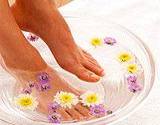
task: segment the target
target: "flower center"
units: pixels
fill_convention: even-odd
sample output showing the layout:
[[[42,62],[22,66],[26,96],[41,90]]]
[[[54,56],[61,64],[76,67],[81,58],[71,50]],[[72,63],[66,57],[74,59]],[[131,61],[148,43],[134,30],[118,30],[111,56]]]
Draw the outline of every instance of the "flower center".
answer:
[[[135,65],[132,65],[128,66],[128,71],[131,73],[135,73],[137,70],[137,66]]]
[[[120,55],[119,59],[123,62],[129,61],[131,58],[131,56],[127,54],[124,54]]]
[[[94,95],[90,95],[89,97],[88,95],[87,102],[92,103],[96,103],[97,101],[97,97]]]
[[[66,95],[64,95],[61,100],[65,103],[71,102],[72,98],[70,96]]]
[[[32,104],[32,100],[28,98],[20,100],[20,104],[23,106],[28,106]]]

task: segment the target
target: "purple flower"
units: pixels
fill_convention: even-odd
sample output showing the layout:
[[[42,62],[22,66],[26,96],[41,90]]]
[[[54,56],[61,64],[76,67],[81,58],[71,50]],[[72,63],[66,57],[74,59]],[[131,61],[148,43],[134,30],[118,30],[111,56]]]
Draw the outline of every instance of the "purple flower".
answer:
[[[50,89],[51,89],[51,87],[49,83],[41,84],[42,83],[37,83],[36,85],[36,89],[40,91],[46,91]]]
[[[29,87],[25,88],[22,90],[22,93],[27,94],[31,94],[32,93],[32,89]]]
[[[136,83],[132,83],[131,85],[130,83],[128,88],[130,91],[131,92],[135,93],[142,90],[142,86],[140,84]]]
[[[61,106],[56,102],[52,102],[54,103],[50,103],[48,106],[49,113],[50,112],[56,112],[56,110]]]
[[[52,113],[54,114],[50,114],[48,117],[49,122],[51,123],[60,124],[61,122],[61,115],[56,113]]]
[[[34,42],[38,40],[39,38],[39,37],[31,33],[27,36],[27,39],[32,42]]]
[[[127,78],[128,85],[129,84],[136,83],[137,81],[137,77],[134,75],[129,75]]]
[[[128,87],[128,88],[130,91],[131,92],[135,93],[142,90],[142,86],[137,82],[137,77],[135,75],[131,75],[127,77]]]
[[[49,75],[45,72],[41,72],[43,73],[38,74],[38,80],[40,84],[45,84],[49,82]]]
[[[99,104],[101,105],[95,105],[90,107],[90,111],[91,115],[98,117],[100,117],[105,116],[107,111],[106,110],[104,106],[105,105]]]
[[[104,43],[110,45],[115,45],[113,44],[117,43],[116,39],[111,37],[105,37],[104,39]]]

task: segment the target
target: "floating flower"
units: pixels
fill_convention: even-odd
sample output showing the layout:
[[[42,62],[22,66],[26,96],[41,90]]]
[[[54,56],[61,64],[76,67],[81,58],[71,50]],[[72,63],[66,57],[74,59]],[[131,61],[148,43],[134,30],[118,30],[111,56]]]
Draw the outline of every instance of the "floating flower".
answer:
[[[96,47],[97,46],[101,46],[102,44],[102,40],[99,38],[94,38],[91,40],[91,44]]]
[[[61,115],[57,113],[52,113],[54,114],[50,114],[48,117],[49,122],[52,123],[56,124],[60,124],[62,119],[61,120]]]
[[[28,40],[32,42],[34,42],[38,40],[39,38],[39,37],[31,33],[29,33],[29,35],[27,37]]]
[[[90,106],[102,104],[103,101],[102,96],[97,93],[96,93],[89,91],[85,93],[80,96],[80,97],[82,100],[81,101],[84,106],[86,106],[90,107]]]
[[[70,108],[74,105],[76,105],[79,101],[77,96],[76,96],[72,93],[60,91],[61,92],[59,92],[55,95],[54,100],[56,102],[62,107],[66,108]]]
[[[36,84],[36,89],[38,89],[40,91],[47,91],[51,89],[51,85],[48,83],[43,84],[39,83]]]
[[[129,75],[127,78],[128,85],[128,89],[131,90],[129,91],[135,93],[142,90],[142,86],[137,82],[137,76],[133,75]]]
[[[90,107],[90,114],[96,117],[100,117],[105,116],[107,112],[104,105],[100,104],[99,105],[95,105]]]
[[[27,94],[31,94],[32,93],[32,89],[29,87],[25,88],[24,88],[22,92],[22,93]]]
[[[128,62],[133,60],[134,58],[135,57],[131,54],[127,52],[123,52],[118,55],[118,60],[121,62]]]
[[[137,81],[137,76],[133,75],[129,75],[127,78],[128,85],[129,84],[136,83]]]
[[[26,94],[23,94],[19,95],[17,98],[16,96],[14,100],[15,102],[15,103],[20,109],[25,110],[35,110],[37,108],[38,102],[36,101],[36,97],[35,99],[32,95]]]
[[[132,83],[128,85],[130,86],[128,88],[130,91],[131,92],[135,93],[142,90],[142,86],[140,84],[136,83]]]
[[[56,102],[52,102],[54,103],[50,103],[48,106],[48,110],[51,112],[56,112],[56,110],[61,106]]]
[[[105,37],[104,39],[104,43],[110,45],[114,45],[116,43],[116,39],[111,37]]]
[[[49,75],[45,72],[40,73],[38,75],[38,79],[39,83],[44,84],[49,82]]]
[[[138,73],[142,71],[142,69],[140,65],[133,63],[135,64],[128,64],[127,67],[127,72],[130,73],[135,74],[133,73]]]

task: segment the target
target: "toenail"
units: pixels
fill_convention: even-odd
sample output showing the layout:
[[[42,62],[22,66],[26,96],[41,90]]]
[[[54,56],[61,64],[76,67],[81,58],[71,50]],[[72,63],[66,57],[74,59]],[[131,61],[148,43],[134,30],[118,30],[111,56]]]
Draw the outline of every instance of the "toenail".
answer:
[[[105,71],[103,70],[101,70],[101,75],[104,76],[105,75]]]

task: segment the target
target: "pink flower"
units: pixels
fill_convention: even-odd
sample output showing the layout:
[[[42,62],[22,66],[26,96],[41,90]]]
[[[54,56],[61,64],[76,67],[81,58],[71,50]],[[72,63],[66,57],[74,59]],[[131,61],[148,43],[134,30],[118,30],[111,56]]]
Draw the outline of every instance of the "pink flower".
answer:
[[[104,106],[105,105],[99,104],[101,105],[95,105],[90,107],[90,111],[91,115],[98,117],[101,117],[106,115],[106,110]]]
[[[131,92],[135,93],[142,90],[142,86],[137,82],[137,77],[135,75],[131,75],[127,77],[128,87],[128,88],[130,91]]]
[[[142,86],[140,84],[136,83],[132,83],[131,85],[130,83],[128,88],[130,91],[131,92],[135,93],[141,91],[142,90]]]
[[[128,84],[136,83],[137,81],[137,77],[134,75],[129,75],[127,78]]]
[[[110,45],[115,45],[113,44],[117,43],[116,39],[111,37],[105,37],[104,39],[104,43]]]
[[[27,37],[28,40],[32,42],[34,42],[38,40],[39,38],[39,37],[31,33],[29,33],[29,35]]]
[[[62,119],[61,120],[61,115],[57,113],[53,113],[53,114],[48,115],[48,119],[50,123],[59,124],[60,124]]]
[[[42,72],[38,74],[38,80],[40,84],[45,84],[49,82],[49,76],[46,72]]]
[[[56,112],[56,110],[61,106],[56,102],[52,102],[54,103],[50,103],[48,106],[48,108],[49,112],[54,113],[52,112]]]

